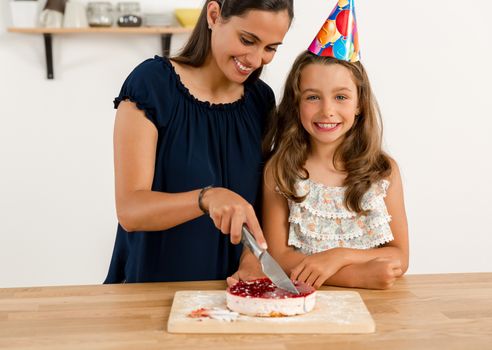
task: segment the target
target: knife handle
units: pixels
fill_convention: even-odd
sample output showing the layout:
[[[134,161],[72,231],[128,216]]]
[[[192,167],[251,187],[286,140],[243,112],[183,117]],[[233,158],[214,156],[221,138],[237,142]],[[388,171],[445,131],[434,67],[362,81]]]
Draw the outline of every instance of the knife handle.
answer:
[[[260,258],[260,257],[264,251],[265,250],[261,249],[253,236],[246,227],[244,224],[242,228],[242,233],[241,242],[250,249],[253,254],[258,258]]]

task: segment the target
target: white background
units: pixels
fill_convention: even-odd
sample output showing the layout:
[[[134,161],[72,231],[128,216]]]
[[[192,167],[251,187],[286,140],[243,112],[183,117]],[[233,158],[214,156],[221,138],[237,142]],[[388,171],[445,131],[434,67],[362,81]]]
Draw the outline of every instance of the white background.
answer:
[[[114,243],[116,224],[112,159],[113,100],[127,75],[139,62],[161,52],[159,36],[77,35],[54,36],[55,81],[46,80],[44,49],[41,35],[8,34],[5,29],[10,23],[8,2],[3,0],[0,9],[0,287],[102,283],[107,271]],[[400,164],[405,188],[407,212],[410,226],[411,258],[409,273],[430,273],[492,271],[491,247],[492,243],[492,99],[491,92],[492,70],[490,63],[492,52],[492,3],[487,0],[468,2],[453,0],[418,1],[360,0],[356,2],[363,59],[382,109],[385,126],[385,146]],[[273,87],[279,100],[286,74],[295,56],[308,45],[335,4],[335,0],[296,0],[296,19],[274,61],[266,70],[263,78]],[[169,10],[179,3],[180,7],[201,6],[201,0],[158,1],[142,0],[144,12]],[[176,52],[187,36],[174,36],[172,50]]]

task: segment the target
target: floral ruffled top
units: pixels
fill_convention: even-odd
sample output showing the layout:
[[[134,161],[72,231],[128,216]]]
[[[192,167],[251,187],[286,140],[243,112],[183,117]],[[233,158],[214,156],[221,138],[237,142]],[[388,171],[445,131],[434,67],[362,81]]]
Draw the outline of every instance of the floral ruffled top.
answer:
[[[289,219],[290,224],[288,244],[297,248],[303,253],[309,255],[337,247],[361,249],[367,249],[377,247],[394,239],[389,224],[391,217],[388,213],[384,200],[389,184],[389,180],[382,180],[374,184],[364,195],[362,201],[362,208],[369,211],[369,215],[360,215],[349,210],[343,205],[345,187],[331,187],[308,180],[298,180],[295,187],[298,195],[308,195],[303,202],[299,203],[288,200],[290,212]]]

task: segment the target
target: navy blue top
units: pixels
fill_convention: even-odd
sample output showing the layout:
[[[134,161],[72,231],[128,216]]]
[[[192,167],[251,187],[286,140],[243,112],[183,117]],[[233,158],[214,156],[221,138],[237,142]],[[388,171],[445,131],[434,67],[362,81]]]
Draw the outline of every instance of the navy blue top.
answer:
[[[235,102],[224,104],[213,104],[197,100],[182,83],[168,59],[156,56],[141,63],[126,79],[119,95],[114,101],[115,109],[122,100],[128,99],[136,103],[158,130],[158,137],[152,190],[171,193],[191,191],[210,185],[227,188],[237,193],[254,206],[258,194],[262,172],[261,142],[265,120],[275,104],[274,95],[270,87],[260,80],[245,84],[243,97]],[[119,224],[111,263],[105,283],[208,280],[225,279],[237,270],[242,247],[230,244],[230,236],[220,233],[208,216],[204,215],[195,219],[164,231],[150,232],[126,232]]]

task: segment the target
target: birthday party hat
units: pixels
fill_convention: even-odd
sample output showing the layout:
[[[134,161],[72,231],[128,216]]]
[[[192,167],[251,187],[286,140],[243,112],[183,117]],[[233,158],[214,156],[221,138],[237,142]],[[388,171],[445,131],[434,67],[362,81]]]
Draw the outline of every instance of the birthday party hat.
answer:
[[[360,58],[357,25],[355,13],[354,0],[338,0],[337,4],[323,25],[311,44],[308,50],[313,53],[319,56],[330,56],[341,60],[353,62],[359,61]]]

